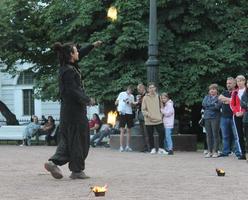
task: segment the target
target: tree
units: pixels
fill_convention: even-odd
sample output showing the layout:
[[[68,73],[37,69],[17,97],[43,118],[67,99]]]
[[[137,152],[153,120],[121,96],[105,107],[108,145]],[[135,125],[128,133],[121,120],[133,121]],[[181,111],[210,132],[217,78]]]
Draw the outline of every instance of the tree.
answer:
[[[99,49],[94,50],[91,54],[80,63],[85,82],[87,92],[90,96],[95,97],[100,101],[109,101],[115,99],[118,92],[127,85],[131,84],[135,85],[139,82],[146,82],[146,68],[144,64],[147,59],[149,1],[137,0],[94,0],[90,1],[84,0],[65,1],[39,0],[2,0],[0,11],[0,22],[1,32],[0,39],[1,47],[0,58],[8,66],[7,71],[11,73],[15,73],[14,63],[18,60],[34,63],[33,68],[36,72],[36,87],[37,95],[43,99],[57,99],[57,62],[51,48],[52,44],[57,41],[63,41],[92,42],[99,39],[104,41],[104,45]],[[171,94],[177,106],[191,106],[201,101],[209,84],[215,82],[223,86],[226,77],[241,74],[247,75],[247,59],[248,21],[247,17],[248,7],[248,2],[244,0],[209,0],[205,1],[197,0],[158,0],[158,14],[160,77],[160,91],[166,91]],[[109,22],[106,17],[106,10],[111,5],[115,5],[119,9],[117,22]]]
[[[19,125],[19,123],[17,119],[16,118],[16,117],[8,108],[1,100],[0,102],[0,110],[1,114],[5,117],[6,121],[6,124],[9,125]]]

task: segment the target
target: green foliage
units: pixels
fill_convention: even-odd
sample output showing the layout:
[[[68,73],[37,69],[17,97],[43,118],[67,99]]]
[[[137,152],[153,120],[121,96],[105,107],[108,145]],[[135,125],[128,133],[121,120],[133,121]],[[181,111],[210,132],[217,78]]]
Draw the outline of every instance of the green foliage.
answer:
[[[140,82],[146,82],[146,68],[145,63],[147,59],[149,8],[149,1],[137,0],[76,0],[72,1],[66,0],[28,0],[2,0],[0,4],[0,42],[1,46],[0,59],[8,66],[7,71],[11,73],[17,72],[14,66],[17,60],[34,63],[34,70],[37,71],[36,78],[36,95],[44,99],[56,100],[58,94],[57,79],[57,73],[58,63],[56,57],[51,49],[52,44],[57,41],[65,42],[74,41],[78,43],[91,42],[101,40],[105,43],[99,48],[94,50],[85,58],[80,63],[87,93],[100,101],[113,100],[124,87],[130,84],[135,85]],[[247,75],[248,35],[248,2],[244,0],[235,1],[231,0],[158,0],[158,28],[160,75],[160,92],[165,91],[171,94],[177,105],[192,105],[201,101],[208,85],[214,82],[224,86],[226,77],[241,74]],[[118,19],[112,23],[106,16],[109,5],[115,5],[118,10]]]

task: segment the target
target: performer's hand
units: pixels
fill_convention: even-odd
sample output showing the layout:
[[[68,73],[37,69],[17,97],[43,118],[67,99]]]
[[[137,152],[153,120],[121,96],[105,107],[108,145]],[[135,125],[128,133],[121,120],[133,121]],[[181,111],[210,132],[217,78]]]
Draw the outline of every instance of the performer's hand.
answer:
[[[99,41],[94,42],[92,45],[95,47],[99,47],[103,42],[99,40]]]

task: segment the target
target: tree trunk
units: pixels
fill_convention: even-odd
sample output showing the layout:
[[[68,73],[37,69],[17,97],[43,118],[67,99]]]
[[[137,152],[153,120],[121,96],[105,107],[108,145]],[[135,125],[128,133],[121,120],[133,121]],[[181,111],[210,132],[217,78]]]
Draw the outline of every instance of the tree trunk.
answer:
[[[16,117],[8,108],[1,100],[0,103],[0,111],[3,116],[4,116],[6,120],[6,124],[9,125],[19,125],[19,121],[16,118]]]

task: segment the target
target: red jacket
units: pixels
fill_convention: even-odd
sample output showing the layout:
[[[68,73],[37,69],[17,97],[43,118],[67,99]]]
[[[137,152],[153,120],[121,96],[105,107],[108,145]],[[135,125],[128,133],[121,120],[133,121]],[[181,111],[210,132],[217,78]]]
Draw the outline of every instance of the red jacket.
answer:
[[[233,112],[234,116],[237,112],[245,112],[245,109],[241,108],[240,100],[238,94],[238,89],[236,89],[232,92],[231,97],[230,107]]]

